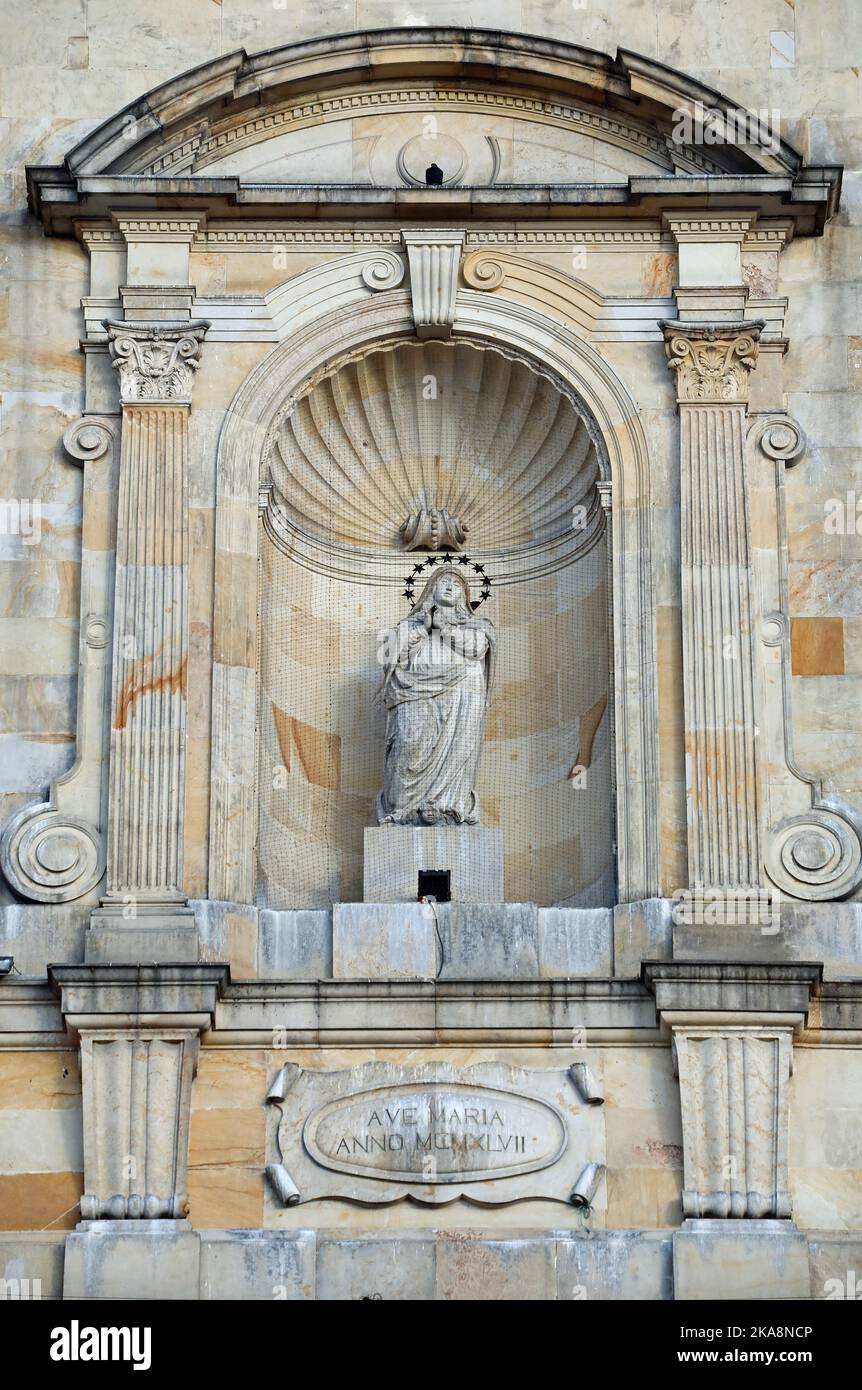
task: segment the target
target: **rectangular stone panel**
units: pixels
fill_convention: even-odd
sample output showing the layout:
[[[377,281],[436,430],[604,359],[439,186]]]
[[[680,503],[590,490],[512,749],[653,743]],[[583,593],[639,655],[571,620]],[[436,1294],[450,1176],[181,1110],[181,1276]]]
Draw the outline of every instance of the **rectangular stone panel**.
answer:
[[[366,827],[364,839],[364,898],[366,902],[413,902],[417,901],[419,872],[425,870],[448,870],[451,876],[450,889],[452,902],[499,903],[503,901],[503,857],[502,834],[499,829],[471,826],[423,827],[402,826]]]
[[[434,978],[438,970],[438,949],[433,910],[430,905],[413,902],[393,904],[385,903],[335,904],[332,916],[332,973],[335,978]]]
[[[676,1300],[781,1300],[808,1299],[811,1295],[807,1238],[790,1221],[770,1220],[712,1220],[687,1220],[673,1236],[674,1294]]]
[[[601,1104],[587,1105],[567,1069],[526,1070],[494,1062],[463,1068],[447,1061],[413,1065],[375,1061],[341,1072],[308,1071],[288,1060],[275,1075],[266,1099],[277,1109],[267,1143],[269,1189],[280,1205],[292,1206],[326,1197],[384,1205],[409,1197],[423,1205],[447,1204],[462,1195],[479,1204],[501,1205],[531,1196],[569,1203],[577,1184],[594,1204],[603,1205],[605,1140]],[[583,1177],[596,1164],[592,1187]]]

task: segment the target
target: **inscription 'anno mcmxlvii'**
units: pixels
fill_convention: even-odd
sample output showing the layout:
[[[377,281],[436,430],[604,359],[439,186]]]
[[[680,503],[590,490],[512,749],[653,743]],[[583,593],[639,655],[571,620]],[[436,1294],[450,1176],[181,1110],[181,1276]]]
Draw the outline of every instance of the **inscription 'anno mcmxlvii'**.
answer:
[[[369,1114],[363,1132],[340,1135],[333,1156],[375,1153],[401,1153],[412,1143],[417,1154],[444,1152],[526,1153],[526,1134],[506,1133],[504,1116],[498,1111],[472,1107],[446,1109],[431,1107],[424,1117],[418,1108],[385,1108],[380,1114],[376,1109]]]
[[[304,1125],[303,1139],[307,1151],[321,1166],[397,1181],[418,1178],[432,1183],[480,1180],[545,1167],[562,1155],[568,1137],[562,1117],[553,1105],[526,1095],[454,1082],[429,1082],[348,1094],[313,1112]]]

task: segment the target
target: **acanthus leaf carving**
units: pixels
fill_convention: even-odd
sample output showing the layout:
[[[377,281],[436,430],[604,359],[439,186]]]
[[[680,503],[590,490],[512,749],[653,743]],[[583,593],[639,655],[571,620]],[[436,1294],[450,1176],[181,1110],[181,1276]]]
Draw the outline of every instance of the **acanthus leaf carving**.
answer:
[[[201,320],[172,325],[106,320],[104,325],[108,333],[110,351],[114,367],[118,372],[122,403],[159,402],[190,404],[195,373],[199,365],[200,349],[210,322]]]
[[[689,324],[676,321],[664,321],[659,324],[664,333],[669,368],[675,373],[679,402],[708,403],[733,403],[747,401],[749,376],[756,363],[760,335],[765,325],[763,321],[741,323]]]

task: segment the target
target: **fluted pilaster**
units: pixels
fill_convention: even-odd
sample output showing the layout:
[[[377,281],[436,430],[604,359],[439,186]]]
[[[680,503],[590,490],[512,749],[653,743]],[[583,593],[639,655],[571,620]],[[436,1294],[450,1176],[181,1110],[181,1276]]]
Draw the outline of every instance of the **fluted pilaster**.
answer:
[[[188,423],[193,375],[206,324],[182,324],[173,328],[110,324],[111,348],[119,374],[124,407],[119,489],[111,739],[107,901],[134,904],[127,916],[136,916],[139,907],[182,901],[183,824],[188,640]]]
[[[689,885],[746,890],[762,883],[757,791],[755,698],[752,647],[751,564],[744,453],[748,377],[756,359],[760,324],[697,325],[672,322],[664,325],[668,362],[676,377],[680,416],[681,587],[687,795]]]

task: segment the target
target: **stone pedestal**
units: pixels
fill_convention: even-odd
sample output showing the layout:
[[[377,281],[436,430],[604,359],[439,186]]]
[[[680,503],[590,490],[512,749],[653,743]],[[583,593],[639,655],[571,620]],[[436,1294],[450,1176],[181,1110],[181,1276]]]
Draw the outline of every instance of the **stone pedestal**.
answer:
[[[612,967],[612,915],[609,909],[540,909],[534,903],[469,905],[460,903],[336,903],[332,913],[332,974],[335,979],[394,979],[413,978],[523,980],[610,975]],[[292,975],[301,964],[288,957],[284,963]]]
[[[333,909],[332,932],[332,974],[336,979],[365,978],[434,978],[439,971],[440,953],[435,925],[434,909],[424,903],[336,904]]]
[[[811,1297],[811,1286],[807,1238],[788,1220],[687,1220],[673,1236],[674,1299],[685,1301],[807,1299]]]
[[[386,825],[366,829],[364,843],[364,899],[366,903],[417,902],[420,871],[450,871],[450,901],[492,904],[503,902],[503,862],[502,831],[479,826],[407,827]]]
[[[184,1221],[94,1221],[67,1236],[63,1278],[63,1300],[196,1300],[199,1296],[201,1237]]]

